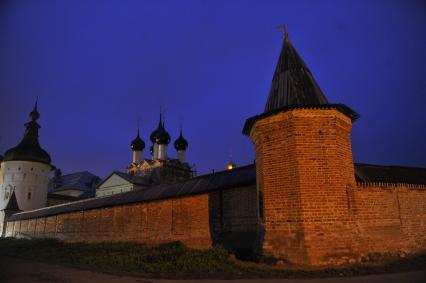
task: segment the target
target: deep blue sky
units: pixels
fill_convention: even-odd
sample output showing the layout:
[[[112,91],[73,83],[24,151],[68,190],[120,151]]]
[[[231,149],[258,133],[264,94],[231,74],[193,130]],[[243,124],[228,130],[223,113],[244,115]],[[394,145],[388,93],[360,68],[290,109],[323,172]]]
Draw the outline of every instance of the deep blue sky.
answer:
[[[253,147],[249,139],[241,134],[245,119],[263,111],[282,41],[282,32],[274,27],[283,24],[288,26],[290,38],[331,103],[346,103],[362,116],[354,125],[352,135],[354,159],[359,162],[426,167],[426,1],[317,1],[217,1],[34,1],[0,1],[0,153],[17,144],[21,138],[36,96],[39,96],[41,145],[52,155],[53,163],[65,173],[87,170],[104,177],[114,170],[123,170],[131,160],[130,142],[136,135],[136,119],[140,116],[142,138],[148,143],[149,135],[157,124],[160,102],[164,101],[167,130],[175,140],[182,119],[185,138],[189,141],[188,161],[196,164],[199,174],[224,169],[231,153],[238,166],[250,163],[254,160]],[[175,156],[174,149],[169,147],[169,154]]]

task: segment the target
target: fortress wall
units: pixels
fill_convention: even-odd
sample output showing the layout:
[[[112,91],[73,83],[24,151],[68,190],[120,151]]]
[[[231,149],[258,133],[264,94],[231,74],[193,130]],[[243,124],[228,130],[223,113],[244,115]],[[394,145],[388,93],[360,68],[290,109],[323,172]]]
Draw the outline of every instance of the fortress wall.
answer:
[[[85,241],[89,242],[106,241],[137,241],[152,245],[179,240],[189,247],[196,248],[208,248],[212,244],[209,224],[209,194],[202,195],[190,196],[182,198],[123,205],[112,207],[73,212],[44,217],[18,221],[7,222],[6,236],[25,237],[43,237],[56,238],[66,241]]]
[[[111,207],[64,213],[56,215],[17,221],[7,222],[6,231],[6,236],[20,237],[57,238],[68,242],[83,241],[89,242],[110,241],[135,241],[151,245],[175,241],[180,241],[187,246],[193,248],[209,248],[214,244],[223,243],[232,249],[254,249],[255,244],[259,244],[258,213],[256,187],[253,185],[248,187],[229,189],[185,197],[139,203],[127,204]]]
[[[261,252],[261,246],[263,238],[263,230],[260,225],[258,200],[256,187],[254,184],[249,186],[243,187],[236,189],[229,189],[210,193],[210,225],[212,233],[212,239],[214,243],[221,244],[237,253],[251,253],[253,252],[257,254]]]
[[[398,184],[374,183],[358,183],[356,188],[350,196],[353,216],[359,237],[357,241],[358,248],[360,256],[375,252],[382,253],[392,252],[390,253],[402,252],[409,253],[426,251],[426,185]]]

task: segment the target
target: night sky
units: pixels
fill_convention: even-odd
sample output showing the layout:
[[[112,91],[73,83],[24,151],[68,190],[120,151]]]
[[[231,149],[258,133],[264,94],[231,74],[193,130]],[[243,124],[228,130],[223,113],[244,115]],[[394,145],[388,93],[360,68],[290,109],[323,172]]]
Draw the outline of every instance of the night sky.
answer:
[[[56,1],[0,1],[0,154],[17,144],[23,136],[25,123],[38,95],[39,99],[41,145],[50,153],[54,164],[65,173],[88,170],[104,178],[114,170],[124,171],[131,160],[130,142],[135,136],[139,116],[142,136],[149,148],[149,134],[156,128],[161,103],[165,109],[165,125],[174,142],[178,135],[180,124],[189,143],[188,162],[196,164],[198,174],[224,169],[231,156],[238,166],[253,163],[254,151],[249,138],[241,134],[245,119],[263,111],[282,42],[282,32],[275,27],[284,23],[288,28],[289,37],[331,103],[344,103],[362,115],[353,127],[352,142],[355,162],[426,167],[426,1],[262,1],[122,1]],[[174,147],[169,145],[169,155],[176,156]]]

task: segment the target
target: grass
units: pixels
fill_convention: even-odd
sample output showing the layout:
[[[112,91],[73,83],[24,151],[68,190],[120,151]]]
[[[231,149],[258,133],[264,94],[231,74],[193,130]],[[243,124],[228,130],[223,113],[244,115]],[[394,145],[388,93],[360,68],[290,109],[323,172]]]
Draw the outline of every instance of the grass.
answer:
[[[148,247],[142,244],[131,242],[67,243],[52,239],[36,239],[28,240],[24,239],[0,238],[0,255],[10,256],[51,263],[114,274],[138,276],[156,278],[221,278],[225,279],[242,278],[273,278],[296,277],[322,277],[349,276],[404,271],[420,269],[426,269],[426,255],[420,255],[403,258],[396,258],[388,256],[383,257],[376,255],[375,260],[367,263],[337,268],[307,269],[301,269],[285,267],[278,268],[274,265],[233,260],[225,249],[218,247],[207,250],[188,249],[183,244],[176,242],[153,247]]]

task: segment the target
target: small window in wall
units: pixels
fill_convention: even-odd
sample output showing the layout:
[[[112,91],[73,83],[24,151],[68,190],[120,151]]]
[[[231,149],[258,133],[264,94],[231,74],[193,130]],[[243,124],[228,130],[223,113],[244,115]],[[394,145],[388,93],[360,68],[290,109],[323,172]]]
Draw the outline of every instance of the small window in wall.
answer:
[[[28,200],[32,199],[31,198],[31,192],[28,192],[27,197]]]
[[[29,169],[32,171],[33,171],[33,168]]]
[[[5,200],[9,199],[12,193],[13,189],[14,188],[10,185],[8,185],[5,190],[4,200]]]

